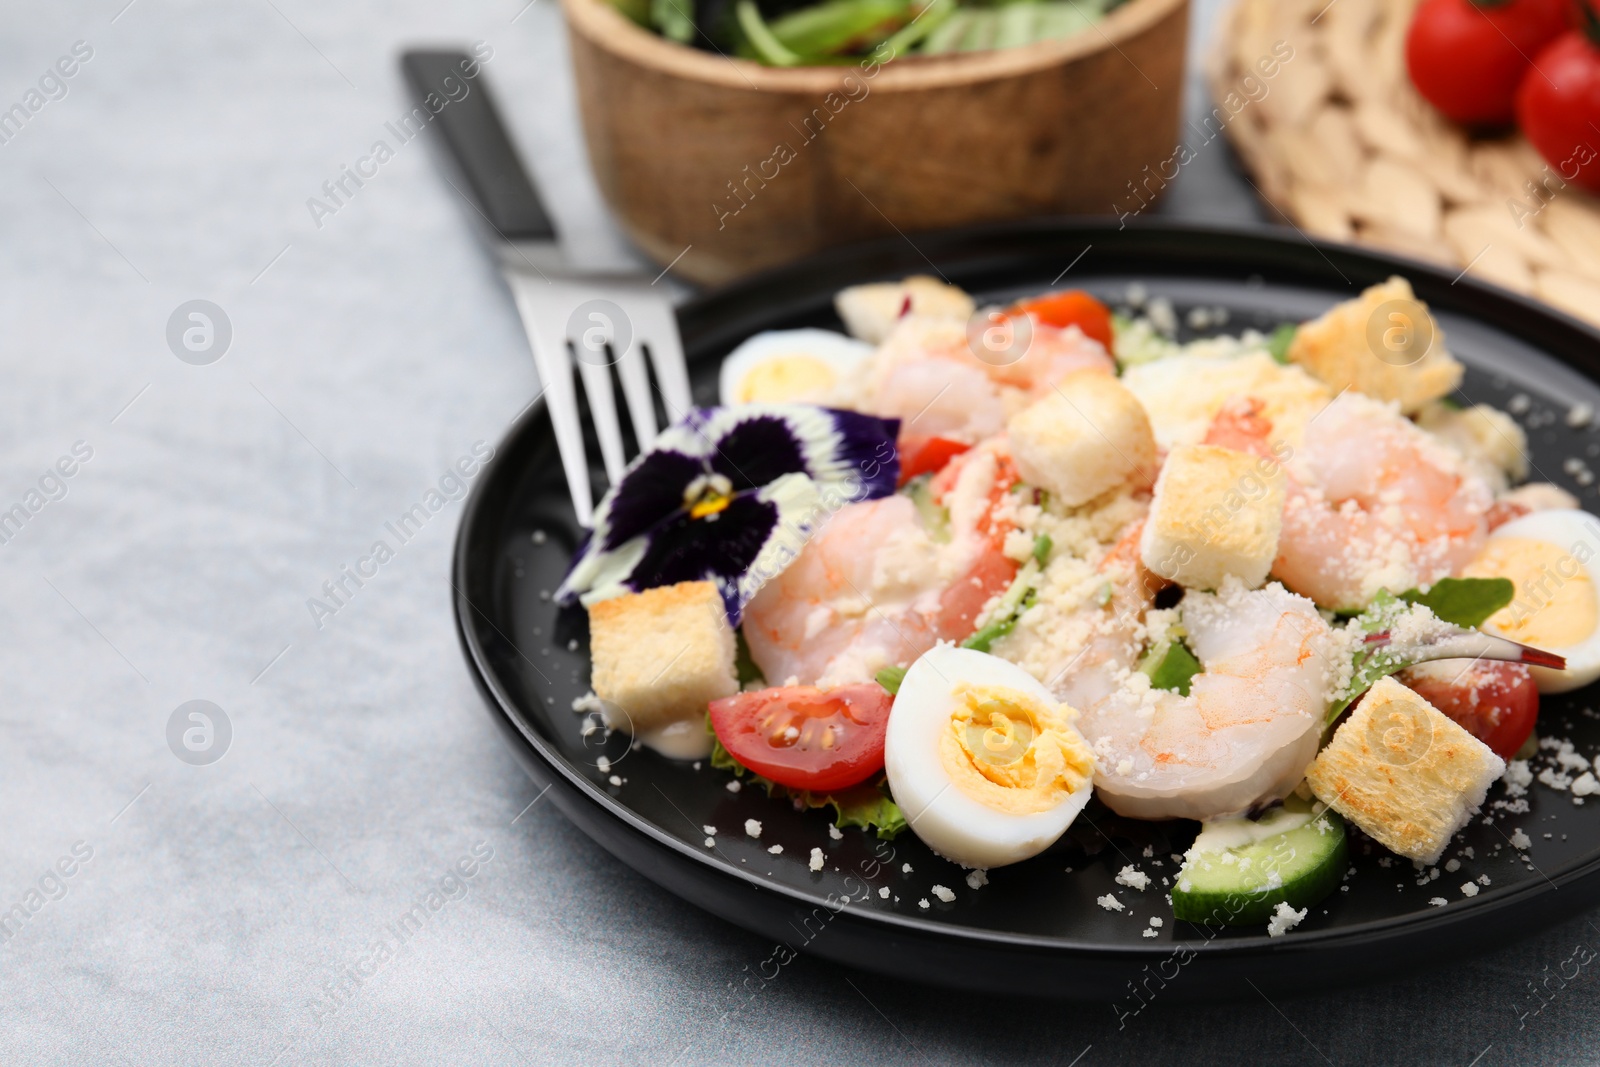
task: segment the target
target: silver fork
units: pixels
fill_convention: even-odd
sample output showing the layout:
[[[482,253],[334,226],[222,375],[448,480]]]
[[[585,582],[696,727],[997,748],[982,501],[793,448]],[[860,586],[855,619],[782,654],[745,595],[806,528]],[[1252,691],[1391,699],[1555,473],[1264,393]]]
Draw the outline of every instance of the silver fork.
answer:
[[[646,360],[647,353],[670,423],[685,413],[693,403],[675,314],[666,295],[645,274],[597,274],[578,271],[570,264],[482,80],[479,64],[463,52],[409,51],[400,62],[416,99],[444,102],[433,118],[466,189],[455,186],[481,219],[480,229],[513,295],[531,347],[577,518],[585,528],[593,525],[593,498],[573,373],[575,362],[594,424],[607,479],[615,486],[627,462],[610,369],[615,364],[636,439],[642,449],[656,437],[657,422]]]

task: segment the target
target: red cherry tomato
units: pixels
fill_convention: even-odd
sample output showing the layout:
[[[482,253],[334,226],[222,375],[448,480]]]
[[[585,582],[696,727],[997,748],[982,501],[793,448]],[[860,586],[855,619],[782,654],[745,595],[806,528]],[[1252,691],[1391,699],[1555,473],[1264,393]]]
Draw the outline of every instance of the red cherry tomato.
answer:
[[[1524,79],[1516,99],[1517,118],[1526,136],[1560,178],[1600,194],[1600,15],[1586,5],[1587,30],[1563,35],[1536,56],[1535,69]]]
[[[827,792],[863,782],[883,769],[886,728],[893,698],[878,684],[861,684],[825,690],[807,686],[776,687],[712,701],[709,706],[712,725],[720,742],[740,763],[768,779],[791,788]]]
[[[1510,760],[1533,731],[1538,712],[1539,694],[1528,668],[1519,664],[1485,661],[1469,663],[1447,660],[1410,668],[1399,675],[1398,680],[1487,745],[1503,759]]]
[[[1566,0],[1425,0],[1415,11],[1406,40],[1406,58],[1411,80],[1422,96],[1448,117],[1469,126],[1497,126],[1509,124],[1517,114],[1515,97],[1534,55],[1571,26]]]
[[[899,484],[903,486],[914,477],[927,473],[936,473],[944,468],[952,458],[968,450],[971,446],[965,443],[938,436],[924,437],[907,436],[901,438],[898,444],[900,456],[900,475]]]
[[[1110,353],[1113,342],[1112,316],[1108,308],[1096,298],[1080,290],[1066,290],[1019,302],[1013,310],[1032,314],[1041,322],[1059,329],[1076,326],[1088,337],[1097,341]]]

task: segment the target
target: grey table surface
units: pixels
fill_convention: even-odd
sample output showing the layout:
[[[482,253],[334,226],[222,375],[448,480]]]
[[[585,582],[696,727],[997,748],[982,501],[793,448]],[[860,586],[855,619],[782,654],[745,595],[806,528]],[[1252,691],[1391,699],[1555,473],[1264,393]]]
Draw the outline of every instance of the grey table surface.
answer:
[[[403,145],[338,212],[314,221],[306,201],[372,145],[403,109],[395,55],[408,42],[488,42],[488,70],[574,254],[595,265],[628,260],[585,168],[558,11],[552,0],[316,4],[310,0],[78,0],[8,3],[0,36],[0,108],[21,101],[76,43],[81,61],[0,150],[0,354],[0,510],[22,503],[32,517],[0,547],[6,610],[0,613],[0,908],[22,910],[0,936],[0,1063],[15,1064],[1002,1062],[1081,1065],[1158,1062],[1490,1064],[1594,1060],[1593,976],[1547,983],[1578,943],[1600,943],[1598,927],[1584,918],[1468,963],[1390,983],[1382,959],[1366,986],[1293,999],[1244,988],[1234,1005],[1193,1009],[1158,1000],[1121,1024],[1109,1004],[1048,1006],[931,990],[800,958],[752,995],[744,983],[774,946],[661,891],[599,849],[537,796],[500,740],[465,671],[452,627],[446,566],[461,503],[451,500],[331,616],[314,618],[306,605],[480,442],[493,442],[537,388],[519,323],[425,144]],[[1163,211],[1190,219],[1255,220],[1258,211],[1220,146],[1186,167]],[[226,354],[204,366],[175,359],[167,324],[182,303],[210,299],[232,324]],[[192,699],[215,704],[209,766],[177,759],[168,725]],[[434,892],[427,925],[393,953],[391,924]],[[1197,28],[1213,23],[1217,3],[1198,5]]]

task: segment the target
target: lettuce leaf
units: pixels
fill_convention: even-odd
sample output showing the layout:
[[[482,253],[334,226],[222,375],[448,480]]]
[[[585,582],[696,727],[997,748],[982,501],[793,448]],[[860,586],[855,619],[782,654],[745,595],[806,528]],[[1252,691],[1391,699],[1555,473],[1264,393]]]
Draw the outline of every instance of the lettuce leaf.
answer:
[[[834,824],[839,828],[857,827],[875,832],[879,839],[891,840],[908,827],[901,811],[887,792],[881,774],[877,782],[864,783],[830,793],[819,793],[787,787],[752,772],[728,752],[713,732],[713,746],[709,760],[713,768],[730,771],[738,778],[748,777],[752,783],[762,786],[771,798],[791,798],[800,809],[809,810],[832,806],[835,812]],[[707,730],[712,731],[708,717]]]

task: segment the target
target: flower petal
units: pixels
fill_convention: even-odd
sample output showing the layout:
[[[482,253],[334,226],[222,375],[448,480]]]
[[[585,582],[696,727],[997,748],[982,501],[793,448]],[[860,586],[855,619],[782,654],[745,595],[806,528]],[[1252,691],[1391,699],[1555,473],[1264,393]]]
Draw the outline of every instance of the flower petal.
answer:
[[[809,476],[821,490],[843,490],[849,499],[872,499],[893,493],[898,476],[898,460],[895,441],[900,421],[804,404],[752,404],[706,411],[701,431],[717,445],[708,458],[711,468],[725,475],[739,488],[768,485],[784,474],[799,473]]]
[[[698,477],[706,473],[702,458],[661,448],[643,453],[628,467],[618,485],[607,493],[596,516],[595,531],[602,551],[609,551],[646,532],[683,506],[685,489]]]
[[[737,621],[744,602],[787,565],[810,534],[811,515],[824,503],[834,510],[846,503],[885,496],[894,492],[898,476],[897,421],[799,403],[696,409],[662,433],[648,451],[635,460],[597,508],[593,535],[584,545],[555,596],[563,604],[581,596],[585,604],[626,591],[715,577],[723,593],[731,620]],[[737,495],[716,517],[689,518],[683,495],[694,479],[708,472],[724,475]]]

